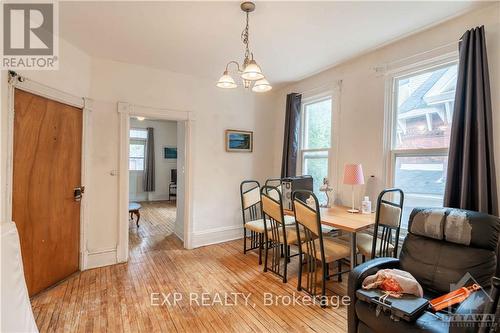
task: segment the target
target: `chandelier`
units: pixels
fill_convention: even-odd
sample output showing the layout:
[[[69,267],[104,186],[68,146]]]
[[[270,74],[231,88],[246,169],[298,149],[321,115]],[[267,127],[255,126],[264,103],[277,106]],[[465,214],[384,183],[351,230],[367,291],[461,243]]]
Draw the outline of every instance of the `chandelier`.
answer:
[[[255,11],[255,4],[252,2],[243,2],[240,6],[241,10],[246,13],[246,25],[241,34],[241,39],[245,47],[245,51],[243,63],[241,67],[239,63],[233,60],[227,63],[225,70],[216,85],[221,88],[236,88],[238,86],[233,78],[230,74],[229,69],[230,65],[234,64],[236,68],[236,73],[240,75],[244,87],[248,89],[252,86],[252,91],[257,92],[266,92],[272,89],[272,87],[265,77],[260,67],[254,59],[253,54],[249,48],[249,13]]]

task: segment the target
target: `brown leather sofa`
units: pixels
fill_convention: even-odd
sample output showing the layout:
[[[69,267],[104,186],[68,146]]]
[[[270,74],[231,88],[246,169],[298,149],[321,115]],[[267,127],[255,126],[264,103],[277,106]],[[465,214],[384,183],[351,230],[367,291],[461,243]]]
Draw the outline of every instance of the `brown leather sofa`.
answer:
[[[348,294],[351,298],[351,303],[348,309],[348,333],[384,332],[382,333],[411,332],[477,332],[480,324],[476,321],[460,322],[455,319],[461,314],[472,315],[482,312],[489,300],[489,290],[492,276],[498,275],[499,268],[498,257],[498,245],[500,226],[500,218],[482,213],[456,209],[443,208],[413,209],[410,217],[408,234],[403,243],[399,259],[393,258],[377,258],[356,267],[349,275]],[[382,312],[377,315],[374,306],[360,300],[356,299],[356,293],[365,277],[385,268],[396,268],[410,272],[421,284],[426,298],[431,299],[449,292],[464,283],[468,285],[474,280],[485,289],[476,292],[454,309],[451,314],[426,312],[414,322],[399,321],[391,319],[390,315]]]

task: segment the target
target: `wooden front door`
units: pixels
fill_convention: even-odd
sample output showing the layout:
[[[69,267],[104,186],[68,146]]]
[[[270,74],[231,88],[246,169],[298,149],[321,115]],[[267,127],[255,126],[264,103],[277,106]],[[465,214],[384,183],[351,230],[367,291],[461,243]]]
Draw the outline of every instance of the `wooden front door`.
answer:
[[[25,277],[30,297],[79,270],[80,208],[80,203],[74,199],[74,189],[81,186],[82,110],[42,97],[16,89],[14,99],[14,111],[13,190],[12,215],[19,232]]]

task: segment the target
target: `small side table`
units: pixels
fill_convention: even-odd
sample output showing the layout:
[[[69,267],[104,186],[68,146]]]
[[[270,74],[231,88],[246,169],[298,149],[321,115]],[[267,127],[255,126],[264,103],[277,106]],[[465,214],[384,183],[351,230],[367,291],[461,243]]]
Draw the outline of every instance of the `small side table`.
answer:
[[[129,205],[129,210],[130,216],[133,220],[133,215],[136,215],[137,219],[136,222],[136,226],[139,227],[140,214],[140,210],[142,207],[139,203],[135,202],[130,202]]]

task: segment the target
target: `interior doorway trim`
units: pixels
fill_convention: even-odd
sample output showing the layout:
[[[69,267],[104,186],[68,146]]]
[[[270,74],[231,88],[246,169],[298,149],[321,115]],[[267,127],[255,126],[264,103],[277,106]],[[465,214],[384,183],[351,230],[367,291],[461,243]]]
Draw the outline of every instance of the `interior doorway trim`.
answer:
[[[129,190],[129,139],[130,118],[138,116],[159,120],[182,121],[185,125],[185,146],[184,177],[185,181],[184,192],[184,232],[183,237],[184,247],[188,249],[192,248],[191,239],[192,241],[192,198],[191,194],[192,174],[193,167],[192,158],[192,146],[194,115],[192,111],[165,109],[145,106],[135,105],[125,102],[118,102],[118,112],[120,115],[119,180],[119,198],[117,258],[117,262],[126,262],[128,259],[129,239],[128,214]]]
[[[4,221],[12,221],[13,187],[13,165],[14,143],[14,93],[16,88],[36,95],[78,108],[83,110],[82,121],[82,134],[81,183],[85,188],[85,193],[82,198],[80,212],[80,242],[79,265],[80,270],[85,270],[87,267],[89,252],[87,248],[86,226],[88,225],[88,198],[90,193],[88,172],[89,167],[91,140],[91,112],[93,108],[93,100],[85,97],[79,97],[21,76],[14,72],[10,72],[8,80],[8,94],[7,98],[8,108],[7,133],[7,176],[5,184],[5,212]]]

